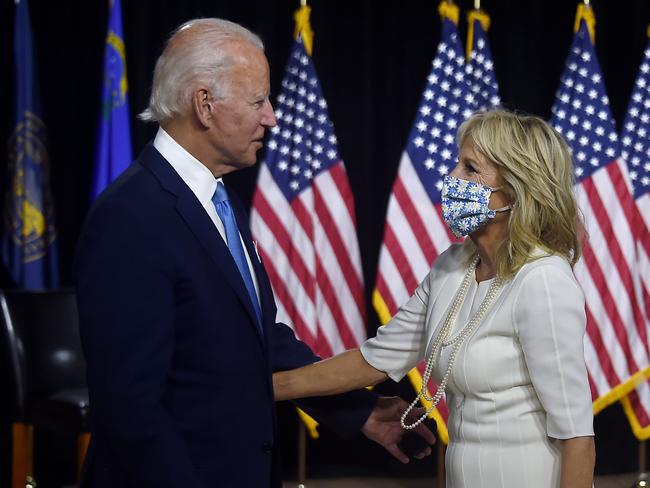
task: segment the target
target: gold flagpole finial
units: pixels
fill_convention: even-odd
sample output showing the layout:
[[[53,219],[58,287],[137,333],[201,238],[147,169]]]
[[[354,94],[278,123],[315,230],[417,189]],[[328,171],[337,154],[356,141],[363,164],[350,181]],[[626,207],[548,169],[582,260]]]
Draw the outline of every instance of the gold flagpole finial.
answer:
[[[295,29],[294,37],[300,36],[304,44],[305,50],[310,57],[312,55],[313,39],[314,34],[309,20],[311,9],[306,3],[306,0],[301,0],[301,3],[305,3],[294,13]]]
[[[578,6],[574,26],[574,33],[578,32],[582,21],[584,21],[587,27],[592,44],[595,44],[595,26],[596,22],[595,15],[592,8],[589,4],[589,0],[583,0],[583,3],[578,4]]]
[[[445,1],[441,1],[438,8],[438,11],[442,19],[446,18],[452,21],[456,25],[458,25],[459,13],[459,7],[451,0],[447,0]]]
[[[490,26],[490,17],[485,11],[481,10],[479,5],[479,8],[469,11],[467,15],[468,27],[467,33],[466,54],[466,60],[469,62],[474,45],[474,36],[475,22],[479,21],[483,30],[486,34]],[[475,6],[480,3],[480,0],[475,0]]]
[[[476,10],[480,10],[481,6],[481,4],[480,0],[474,0],[474,9]]]
[[[305,0],[300,0],[300,6],[303,7],[307,6],[307,1]]]

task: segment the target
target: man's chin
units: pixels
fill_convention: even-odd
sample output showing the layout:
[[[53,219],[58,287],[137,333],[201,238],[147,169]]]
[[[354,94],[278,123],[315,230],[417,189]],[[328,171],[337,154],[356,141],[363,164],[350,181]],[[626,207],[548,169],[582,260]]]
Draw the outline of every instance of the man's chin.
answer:
[[[239,161],[238,162],[238,168],[243,169],[254,166],[257,162],[257,158],[254,154],[253,157],[248,157]]]

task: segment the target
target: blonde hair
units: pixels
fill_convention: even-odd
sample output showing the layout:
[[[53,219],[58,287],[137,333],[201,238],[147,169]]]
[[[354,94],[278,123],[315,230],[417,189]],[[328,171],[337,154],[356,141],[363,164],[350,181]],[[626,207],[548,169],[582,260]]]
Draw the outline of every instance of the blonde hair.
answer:
[[[581,255],[581,238],[582,228],[578,208],[573,191],[574,180],[572,159],[567,145],[562,136],[540,117],[517,114],[499,109],[476,113],[460,126],[458,137],[459,147],[470,141],[476,149],[497,167],[505,182],[503,190],[513,203],[509,218],[509,238],[498,248],[496,260],[497,275],[505,279],[513,277],[524,264],[539,257],[534,254],[537,247],[548,253],[563,256],[573,267]]]

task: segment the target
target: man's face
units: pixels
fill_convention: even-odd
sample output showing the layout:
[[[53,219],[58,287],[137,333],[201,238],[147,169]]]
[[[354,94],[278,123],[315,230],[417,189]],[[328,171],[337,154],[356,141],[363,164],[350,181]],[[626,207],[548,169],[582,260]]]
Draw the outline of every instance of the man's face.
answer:
[[[214,110],[213,125],[210,130],[210,142],[216,152],[221,163],[238,169],[254,165],[256,161],[256,153],[262,148],[265,129],[275,126],[276,121],[270,99],[269,65],[263,52],[251,45],[241,42],[233,48],[234,54],[242,59],[230,70],[230,89],[226,98],[214,100]]]

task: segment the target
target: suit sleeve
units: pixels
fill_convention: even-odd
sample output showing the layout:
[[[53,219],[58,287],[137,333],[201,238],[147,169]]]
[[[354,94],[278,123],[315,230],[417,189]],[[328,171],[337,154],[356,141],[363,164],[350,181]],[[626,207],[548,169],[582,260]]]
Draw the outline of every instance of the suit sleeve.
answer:
[[[586,326],[585,299],[580,287],[570,274],[556,266],[545,265],[537,267],[526,276],[518,295],[514,310],[514,321],[517,327],[519,340],[523,350],[527,367],[535,390],[546,413],[546,430],[550,437],[561,439],[593,435],[593,417],[592,402],[584,356],[584,338]]]
[[[130,486],[183,487],[199,488],[203,485],[194,476],[191,461],[184,442],[162,404],[164,387],[171,364],[174,339],[174,307],[173,280],[158,239],[146,219],[140,218],[126,205],[101,206],[93,211],[81,238],[76,261],[76,275],[81,334],[86,361],[94,430],[106,440],[112,455],[121,466]]]
[[[294,403],[305,411],[320,423],[324,424],[343,437],[348,437],[360,431],[368,418],[378,398],[376,394],[364,389],[327,397],[318,397],[296,400]],[[273,360],[273,371],[279,371],[293,369],[321,360],[310,349],[307,345],[297,339],[292,329],[281,323],[277,323],[273,329],[270,346]]]

